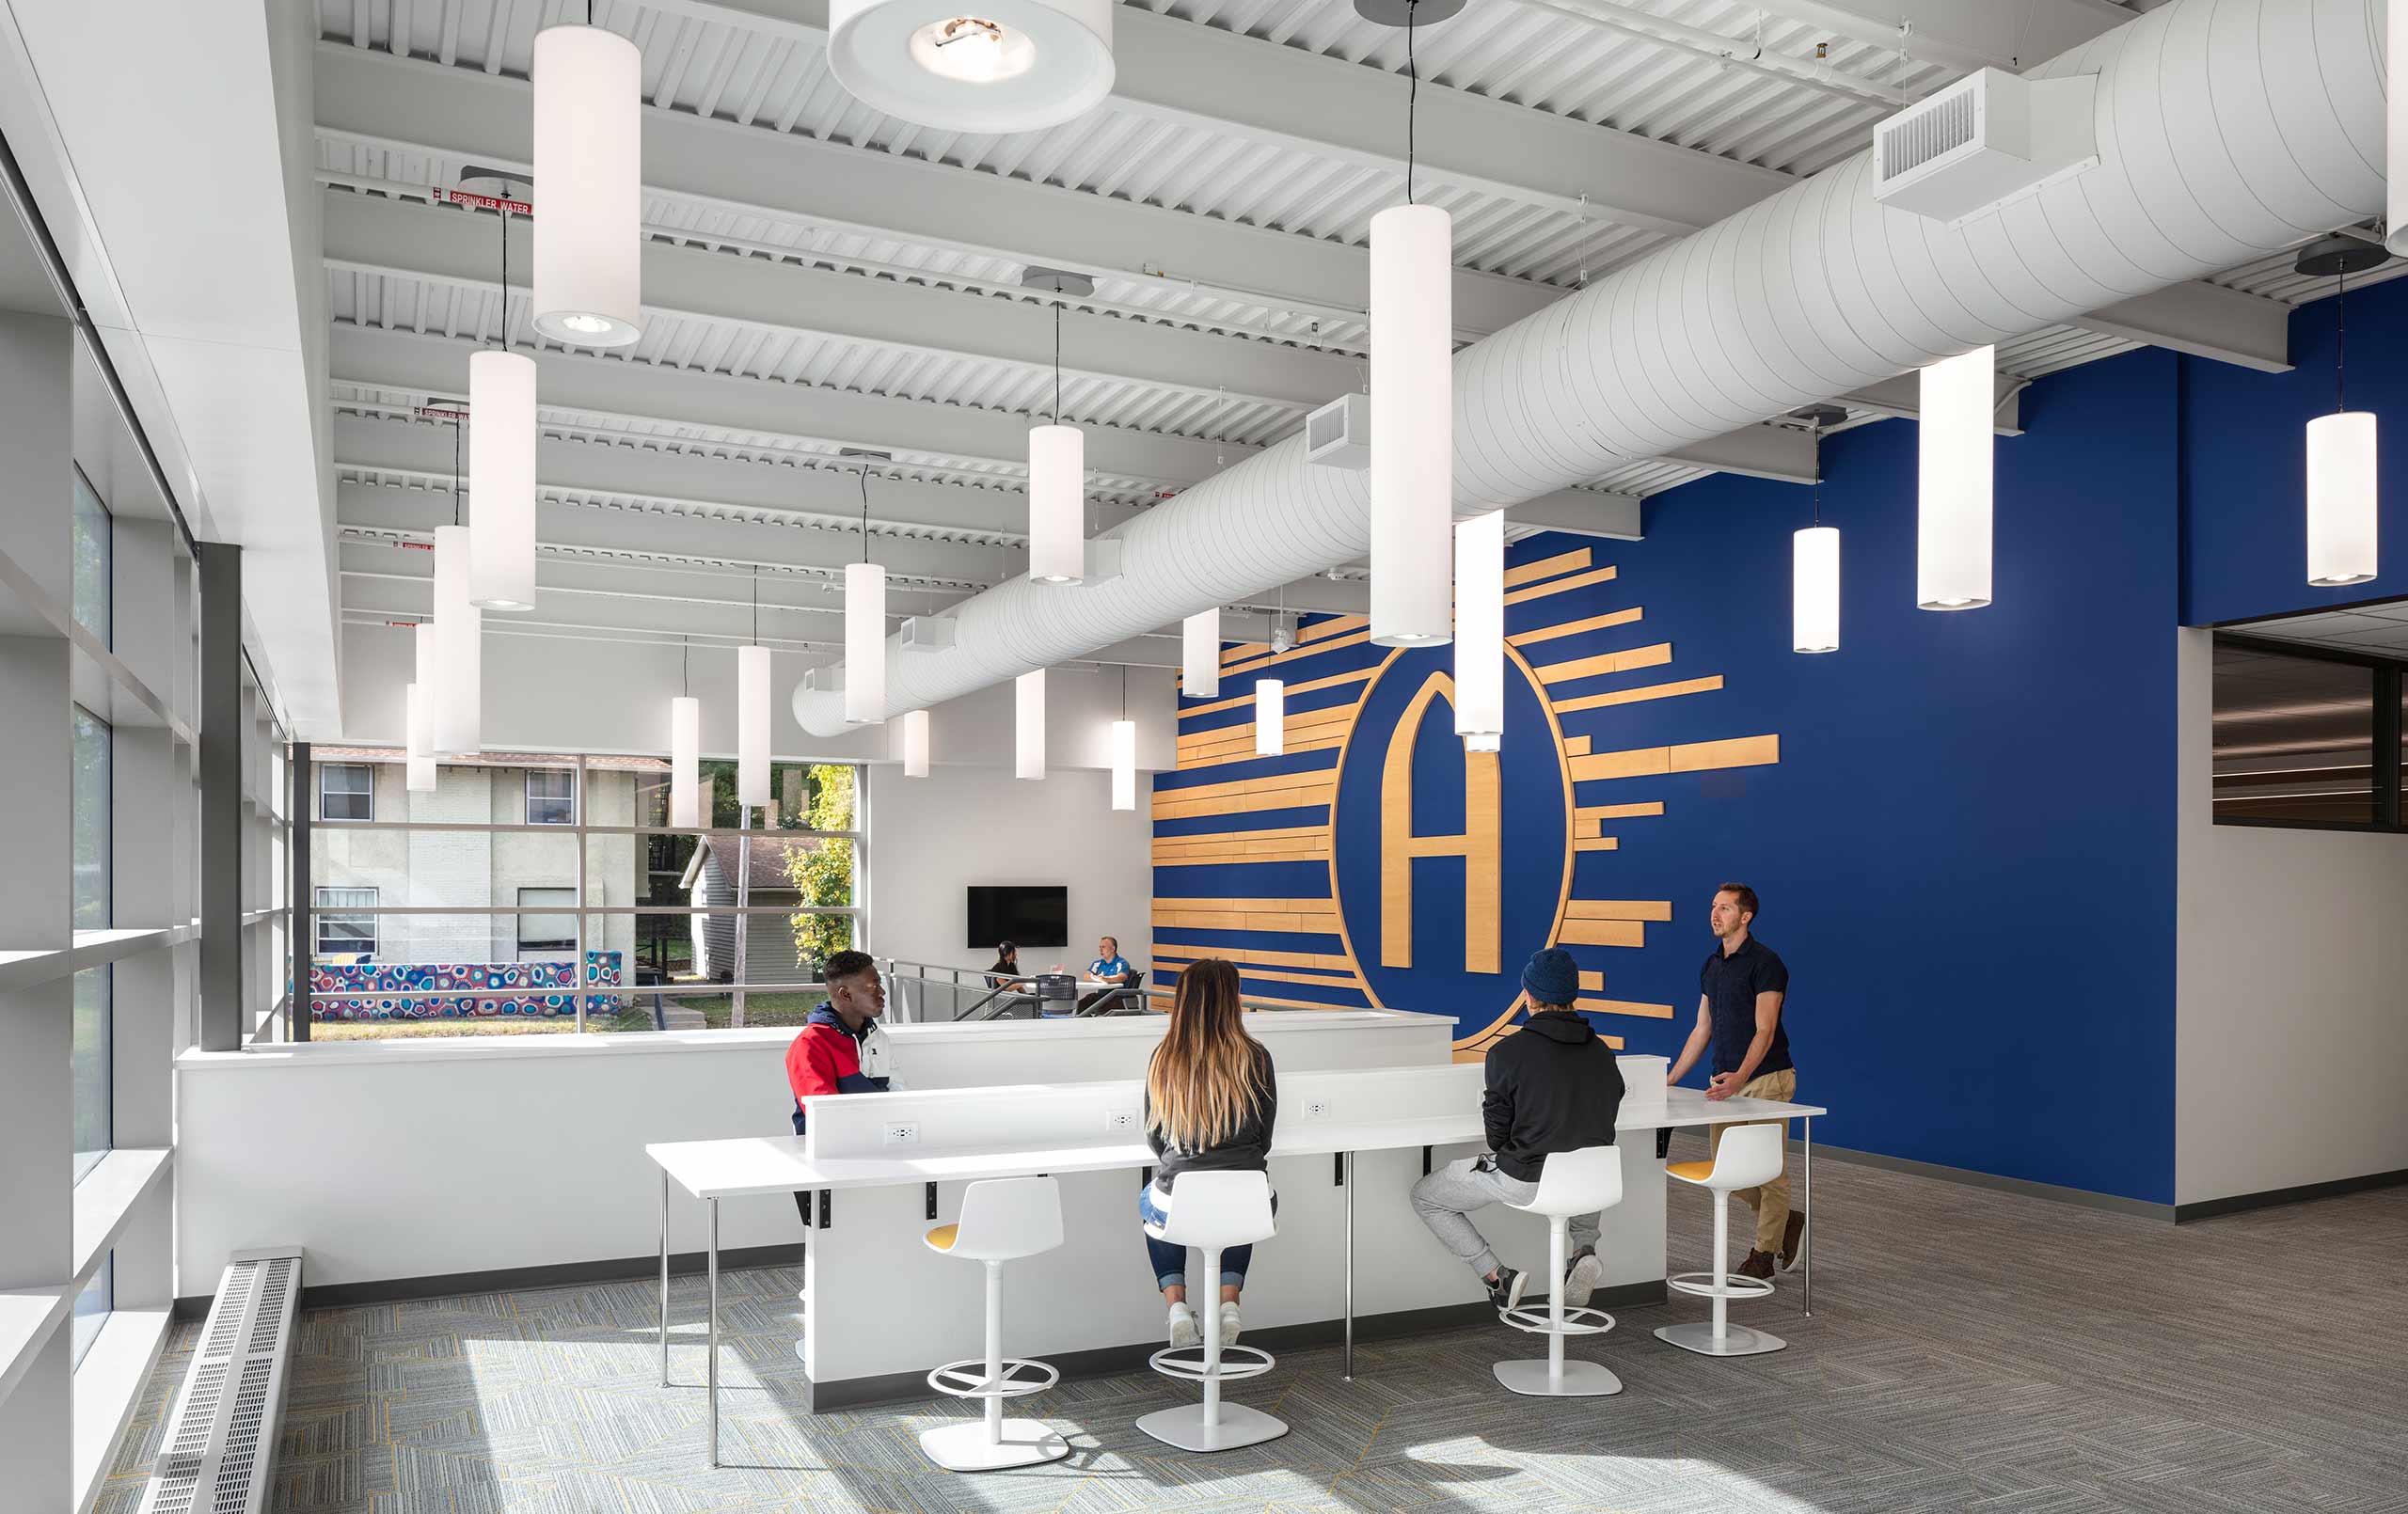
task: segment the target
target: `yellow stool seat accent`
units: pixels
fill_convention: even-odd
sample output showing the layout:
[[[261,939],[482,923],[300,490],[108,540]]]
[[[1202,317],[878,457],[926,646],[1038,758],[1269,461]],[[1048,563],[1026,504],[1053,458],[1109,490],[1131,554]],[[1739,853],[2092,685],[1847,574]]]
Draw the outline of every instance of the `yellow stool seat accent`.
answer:
[[[1710,1176],[1714,1163],[1710,1160],[1700,1160],[1667,1164],[1665,1171],[1670,1175],[1695,1183],[1703,1183]]]
[[[955,1246],[958,1227],[957,1223],[932,1228],[927,1233],[926,1241],[932,1249],[949,1252]]]

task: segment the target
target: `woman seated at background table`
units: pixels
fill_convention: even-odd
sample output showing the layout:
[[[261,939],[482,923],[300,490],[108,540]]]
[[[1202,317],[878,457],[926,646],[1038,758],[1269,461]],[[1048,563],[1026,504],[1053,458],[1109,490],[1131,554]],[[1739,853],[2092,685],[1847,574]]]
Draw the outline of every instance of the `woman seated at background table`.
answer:
[[[1198,1321],[1186,1298],[1186,1248],[1163,1241],[1159,1236],[1175,1205],[1175,1184],[1180,1174],[1196,1171],[1266,1171],[1276,1110],[1275,1078],[1271,1054],[1244,1029],[1239,975],[1228,960],[1204,959],[1181,971],[1163,1040],[1149,1062],[1146,1081],[1147,1139],[1160,1160],[1151,1183],[1141,1187],[1139,1211],[1155,1278],[1168,1306],[1167,1339],[1173,1348],[1195,1346],[1201,1340]],[[1241,1327],[1239,1299],[1251,1258],[1252,1246],[1234,1246],[1223,1252],[1217,1333],[1224,1348],[1236,1344]]]
[[[998,944],[996,962],[986,971],[990,988],[1026,989],[1030,985],[1022,975],[1017,958],[1017,950],[1014,942],[1006,939]]]

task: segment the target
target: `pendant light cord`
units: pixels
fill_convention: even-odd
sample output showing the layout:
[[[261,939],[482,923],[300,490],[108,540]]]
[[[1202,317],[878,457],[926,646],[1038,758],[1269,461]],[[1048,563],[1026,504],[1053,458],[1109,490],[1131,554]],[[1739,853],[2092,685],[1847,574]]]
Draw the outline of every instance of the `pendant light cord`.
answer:
[[[1061,303],[1058,296],[1054,308],[1054,371],[1053,418],[1054,425],[1060,425],[1061,397]]]
[[[1121,674],[1121,702],[1120,718],[1125,721],[1127,718],[1127,666],[1123,664],[1120,670]]]
[[[461,525],[461,451],[462,431],[460,422],[456,419],[452,422],[455,440],[455,464],[452,494],[454,502],[454,527]]]
[[[510,185],[505,180],[499,186],[501,190],[499,216],[500,230],[500,306],[497,325],[497,346],[507,350],[507,335],[509,278],[508,206]]]
[[[870,560],[869,546],[869,493],[867,485],[867,468],[865,464],[860,471],[861,487],[863,505],[862,528],[863,540],[863,561],[865,565]]]
[[[1406,22],[1408,63],[1408,158],[1406,184],[1408,205],[1415,202],[1416,121],[1418,111],[1418,66],[1415,54],[1415,24],[1418,0],[1407,0]]]
[[[1812,524],[1818,528],[1820,523],[1820,491],[1823,481],[1820,454],[1822,425],[1818,420],[1814,427],[1814,474],[1813,493],[1814,515]]]
[[[2337,271],[2337,361],[2336,366],[2337,413],[2346,412],[2344,379],[2346,336],[2346,267]]]
[[[759,645],[760,606],[760,573],[759,566],[756,562],[752,568],[752,640],[754,645]]]

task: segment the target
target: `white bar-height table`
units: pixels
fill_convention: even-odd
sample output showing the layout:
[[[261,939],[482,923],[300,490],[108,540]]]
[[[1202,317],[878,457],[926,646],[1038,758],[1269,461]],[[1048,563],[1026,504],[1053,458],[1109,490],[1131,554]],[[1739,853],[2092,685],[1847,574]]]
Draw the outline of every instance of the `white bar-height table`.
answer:
[[[907,1186],[1038,1175],[1058,1175],[1151,1167],[1160,1159],[1143,1142],[1121,1141],[1034,1147],[1005,1146],[922,1151],[911,1155],[810,1159],[804,1137],[785,1136],[654,1143],[644,1149],[663,1172],[660,1209],[661,1281],[659,1321],[664,1386],[672,1386],[668,1368],[669,1205],[672,1183],[708,1205],[708,1358],[706,1377],[710,1465],[719,1466],[718,1397],[720,1338],[718,1294],[720,1203],[722,1199],[816,1191]],[[1275,1132],[1271,1157],[1337,1157],[1342,1164],[1345,1244],[1343,1377],[1351,1382],[1354,1293],[1354,1157],[1362,1152],[1483,1142],[1485,1133],[1477,1106],[1409,1118],[1351,1122],[1301,1119],[1282,1122]],[[1736,1097],[1711,1101],[1699,1090],[1673,1088],[1661,1098],[1624,1099],[1616,1129],[1625,1135],[1662,1128],[1801,1119],[1805,1143],[1800,1185],[1811,1194],[1811,1120],[1823,1107]],[[1812,1237],[1801,1241],[1801,1289],[1811,1317]],[[950,1091],[973,1097],[983,1090]],[[1336,1076],[1376,1077],[1370,1072]]]

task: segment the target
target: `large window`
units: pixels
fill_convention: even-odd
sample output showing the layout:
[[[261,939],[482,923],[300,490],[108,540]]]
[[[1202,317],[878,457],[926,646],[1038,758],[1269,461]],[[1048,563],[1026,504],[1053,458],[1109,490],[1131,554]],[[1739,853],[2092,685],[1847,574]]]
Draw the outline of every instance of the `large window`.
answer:
[[[80,1366],[114,1307],[114,1268],[116,1255],[113,1250],[104,1258],[100,1268],[79,1292],[73,1303],[71,1351],[73,1364]]]
[[[104,504],[78,468],[74,476],[72,612],[77,622],[107,644],[112,644],[112,518]]]
[[[2213,665],[2212,796],[2218,823],[2341,828],[2395,828],[2400,825],[2401,681],[2399,664],[2260,639],[2218,638]]]
[[[322,958],[332,956],[356,956],[372,959],[377,954],[377,916],[374,912],[380,891],[374,887],[319,887],[315,889],[312,919],[315,925],[315,955]]]
[[[373,819],[373,767],[364,764],[322,764],[319,769],[320,817],[326,820],[363,821]]]
[[[528,823],[568,826],[575,823],[575,771],[571,769],[548,768],[527,769],[525,789]]]
[[[440,764],[441,801],[387,785],[375,818],[320,822],[310,850],[319,954],[363,954],[372,961],[320,964],[311,1002],[313,1038],[473,1034],[577,1030],[626,1031],[799,1024],[820,1001],[820,973],[827,957],[863,939],[860,770],[850,764],[776,763],[772,770],[773,804],[746,812],[736,804],[733,763],[704,764],[710,823],[689,832],[668,827],[669,765],[661,758],[491,753]],[[382,749],[321,749],[315,785],[331,815],[337,793],[362,792],[400,756]],[[370,777],[330,779],[333,769],[356,769]]]
[[[111,924],[111,727],[78,705],[72,710],[73,770],[73,923],[77,931],[105,929]],[[112,968],[106,965],[81,970],[74,976],[71,1072],[73,1129],[73,1173],[79,1182],[110,1149],[112,1124]]]

